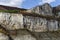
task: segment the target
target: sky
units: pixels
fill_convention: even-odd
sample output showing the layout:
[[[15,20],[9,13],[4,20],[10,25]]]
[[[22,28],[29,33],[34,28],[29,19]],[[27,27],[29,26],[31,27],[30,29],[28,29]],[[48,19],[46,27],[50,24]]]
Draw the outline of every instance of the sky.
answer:
[[[60,5],[60,0],[0,0],[0,5],[11,6],[21,8],[29,9],[38,5],[43,5],[44,3],[48,3],[53,7],[59,5]]]

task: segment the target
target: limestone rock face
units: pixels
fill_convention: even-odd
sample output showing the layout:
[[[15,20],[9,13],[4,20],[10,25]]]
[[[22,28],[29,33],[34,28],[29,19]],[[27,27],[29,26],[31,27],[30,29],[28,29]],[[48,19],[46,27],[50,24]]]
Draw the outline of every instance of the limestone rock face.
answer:
[[[49,31],[57,31],[58,29],[58,21],[54,20],[50,20],[49,22],[48,20],[48,27]]]
[[[34,12],[39,14],[39,6],[35,7],[31,9],[33,13]]]
[[[31,9],[32,12],[35,13],[39,14],[40,16],[40,14],[45,15],[51,15],[52,16],[53,15],[52,11],[52,7],[48,4],[46,2],[46,4],[39,6],[37,6]]]
[[[47,4],[42,5],[42,10],[45,14],[46,15],[53,15],[52,11],[52,7],[48,4],[46,3]]]
[[[0,40],[9,40],[9,37],[6,35],[2,33],[0,33]]]
[[[9,8],[10,7],[2,6],[2,7],[0,7],[1,8],[1,10],[16,10],[17,9],[20,13],[5,13],[5,12],[0,12],[0,40],[56,40],[59,39],[60,36],[59,33],[60,34],[60,32],[56,30],[60,30],[60,20],[59,17],[58,17],[55,15],[55,16],[53,16],[53,13],[55,13],[55,12],[52,13],[52,7],[49,4],[45,4],[40,6],[37,6],[35,7],[26,11],[25,9],[14,8],[14,7],[11,7]],[[58,13],[58,16],[60,16],[60,7],[57,8],[57,7],[55,11]],[[49,31],[55,31],[55,32],[49,32]],[[47,33],[46,31],[48,31]],[[11,8],[11,9],[10,8]],[[34,14],[35,13],[35,14]]]
[[[20,14],[16,14],[4,13],[0,13],[0,25],[1,25],[8,30],[13,30],[23,28],[23,16]]]
[[[36,18],[37,22],[37,25],[36,23],[33,29],[37,32],[43,32],[47,31],[47,20],[44,18]],[[37,19],[38,19],[38,20],[37,21]]]
[[[24,16],[24,24],[27,29],[31,31],[40,32],[47,31],[47,20],[43,18],[36,17],[28,16]]]

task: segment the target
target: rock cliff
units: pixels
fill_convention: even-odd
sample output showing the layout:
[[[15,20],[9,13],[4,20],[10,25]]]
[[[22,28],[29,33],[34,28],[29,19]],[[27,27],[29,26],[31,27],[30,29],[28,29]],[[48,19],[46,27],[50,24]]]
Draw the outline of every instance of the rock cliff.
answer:
[[[0,40],[59,40],[60,36],[59,33],[60,35],[60,6],[52,7],[48,4],[46,3],[44,4],[40,6],[40,5],[32,8],[30,9],[25,9],[13,7],[5,6],[0,5],[0,10],[4,10],[0,12]],[[12,10],[18,10],[18,14],[16,11],[16,13],[14,12],[13,14]],[[9,10],[11,11],[11,13],[7,12]],[[5,11],[6,9],[7,11]]]

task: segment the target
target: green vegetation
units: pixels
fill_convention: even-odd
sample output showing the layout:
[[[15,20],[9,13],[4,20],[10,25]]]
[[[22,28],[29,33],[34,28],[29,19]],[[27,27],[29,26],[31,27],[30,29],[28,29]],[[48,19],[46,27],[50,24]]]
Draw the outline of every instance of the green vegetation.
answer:
[[[20,11],[18,10],[0,10],[0,12],[4,12],[11,13],[18,13]]]

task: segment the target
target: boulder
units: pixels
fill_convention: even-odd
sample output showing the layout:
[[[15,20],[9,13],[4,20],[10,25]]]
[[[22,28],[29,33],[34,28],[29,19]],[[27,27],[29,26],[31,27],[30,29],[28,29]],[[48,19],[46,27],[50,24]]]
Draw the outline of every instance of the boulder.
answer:
[[[9,40],[9,37],[6,35],[2,33],[0,33],[0,40]]]

